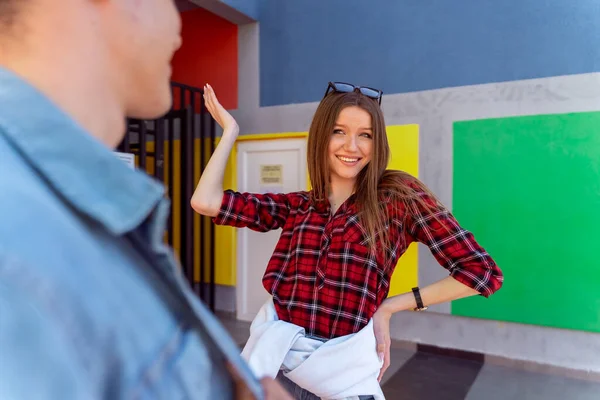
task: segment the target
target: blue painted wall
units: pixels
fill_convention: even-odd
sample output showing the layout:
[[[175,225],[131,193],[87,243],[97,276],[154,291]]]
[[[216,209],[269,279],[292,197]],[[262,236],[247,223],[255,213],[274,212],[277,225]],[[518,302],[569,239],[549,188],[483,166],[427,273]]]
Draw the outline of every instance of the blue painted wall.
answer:
[[[249,17],[257,21],[259,17],[260,4],[264,1],[262,0],[220,0],[226,4]]]
[[[266,106],[316,101],[323,96],[328,80],[341,80],[380,88],[387,93],[398,93],[467,85],[600,71],[600,0],[312,0],[261,0],[259,4],[261,105]]]

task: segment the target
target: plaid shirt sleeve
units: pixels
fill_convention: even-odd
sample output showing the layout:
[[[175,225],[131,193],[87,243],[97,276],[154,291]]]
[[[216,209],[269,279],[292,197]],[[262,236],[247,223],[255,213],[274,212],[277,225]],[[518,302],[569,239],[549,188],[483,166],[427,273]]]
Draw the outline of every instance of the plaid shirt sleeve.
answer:
[[[213,222],[218,225],[226,225],[241,228],[246,227],[253,230],[261,232],[265,232],[283,227],[289,214],[290,207],[288,195],[284,194],[263,194],[241,193],[235,192],[231,190],[225,190],[220,210],[217,216],[213,218]]]
[[[450,271],[450,275],[458,281],[478,291],[482,296],[487,297],[499,290],[503,282],[503,275],[501,270],[490,256],[477,242],[471,232],[462,228],[452,214],[422,190],[416,189],[422,200],[431,207],[433,213],[417,203],[413,205],[408,227],[408,231],[414,239],[428,246],[437,261],[445,268]]]

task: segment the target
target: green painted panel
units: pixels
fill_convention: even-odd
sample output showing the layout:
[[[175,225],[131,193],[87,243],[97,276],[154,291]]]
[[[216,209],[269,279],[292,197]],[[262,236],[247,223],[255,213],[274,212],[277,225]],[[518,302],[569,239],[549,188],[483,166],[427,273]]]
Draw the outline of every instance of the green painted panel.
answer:
[[[488,299],[479,296],[452,302],[452,314],[473,317],[589,331],[600,332],[600,113],[575,113],[455,122],[454,130],[453,212],[462,225],[473,232],[479,242],[499,264],[505,275],[505,283],[501,290]]]

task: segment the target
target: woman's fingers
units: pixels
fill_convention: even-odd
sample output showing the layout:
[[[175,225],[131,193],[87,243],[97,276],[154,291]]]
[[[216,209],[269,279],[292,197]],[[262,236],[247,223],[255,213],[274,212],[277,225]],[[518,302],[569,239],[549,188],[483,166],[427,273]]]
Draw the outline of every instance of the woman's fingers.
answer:
[[[235,134],[239,133],[239,128],[236,121],[231,115],[219,102],[213,88],[207,83],[204,88],[204,97],[207,109],[211,115],[221,127],[225,130],[229,129],[229,130],[237,132]]]
[[[211,115],[216,120],[220,123],[219,118],[219,117],[215,111],[216,111],[216,109],[214,99],[214,92],[210,86],[209,85],[205,85],[205,87],[204,98],[207,109]]]

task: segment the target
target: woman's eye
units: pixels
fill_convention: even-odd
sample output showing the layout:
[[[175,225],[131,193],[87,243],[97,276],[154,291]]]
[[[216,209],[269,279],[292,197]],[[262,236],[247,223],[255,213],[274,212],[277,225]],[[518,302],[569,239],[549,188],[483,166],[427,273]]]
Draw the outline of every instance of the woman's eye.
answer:
[[[364,133],[362,134],[361,135],[361,136],[371,139],[372,137],[372,135],[368,133]]]
[[[337,129],[332,132],[335,134],[344,134],[344,132],[342,130],[338,129]]]

